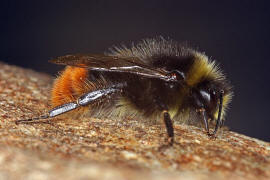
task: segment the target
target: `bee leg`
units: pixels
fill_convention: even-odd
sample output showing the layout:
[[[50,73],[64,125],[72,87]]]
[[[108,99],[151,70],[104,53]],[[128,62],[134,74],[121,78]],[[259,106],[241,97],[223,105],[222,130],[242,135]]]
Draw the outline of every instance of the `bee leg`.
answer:
[[[168,138],[169,145],[173,145],[174,141],[174,132],[173,123],[167,110],[163,110],[163,112],[162,112],[165,125],[167,130]]]
[[[76,102],[72,102],[68,103],[58,106],[51,110],[46,114],[39,117],[31,118],[32,119],[19,120],[15,121],[16,124],[23,123],[31,123],[38,120],[51,118],[65,113],[73,110],[78,108],[82,106],[86,106],[92,103],[94,103],[101,100],[102,98],[106,98],[108,96],[112,95],[112,94],[121,92],[121,90],[120,88],[116,86],[112,86],[107,88],[101,89],[87,93],[79,97]]]
[[[17,120],[15,122],[16,124],[23,123],[28,123],[39,122],[39,120],[45,119],[49,119],[49,118],[57,116],[64,113],[72,110],[77,108],[79,105],[77,103],[73,102],[69,103],[67,103],[60,106],[58,106],[48,112],[47,114],[39,116],[40,117],[29,118],[31,119]]]
[[[199,110],[202,116],[203,116],[203,120],[204,126],[208,136],[211,136],[209,129],[208,118],[207,113],[206,115],[205,108],[204,110],[203,108]]]
[[[217,133],[218,129],[222,127],[224,123],[224,121],[221,117],[222,110],[223,104],[223,96],[224,92],[223,89],[220,93],[220,99],[219,97],[220,102],[219,103],[219,107],[218,116],[215,128],[213,133],[212,134],[213,136]]]

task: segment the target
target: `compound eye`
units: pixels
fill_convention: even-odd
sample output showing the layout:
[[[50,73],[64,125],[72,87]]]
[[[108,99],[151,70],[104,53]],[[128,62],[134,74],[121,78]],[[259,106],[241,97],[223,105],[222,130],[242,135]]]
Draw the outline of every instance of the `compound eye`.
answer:
[[[201,90],[199,91],[201,96],[205,102],[209,103],[211,101],[211,97],[210,93],[204,90]]]

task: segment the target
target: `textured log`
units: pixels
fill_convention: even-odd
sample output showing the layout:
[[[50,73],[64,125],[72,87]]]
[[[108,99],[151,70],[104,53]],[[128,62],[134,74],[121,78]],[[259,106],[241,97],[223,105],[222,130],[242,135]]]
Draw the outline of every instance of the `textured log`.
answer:
[[[113,121],[109,119],[77,118],[60,117],[36,124],[25,124],[15,125],[15,120],[28,118],[42,114],[49,108],[49,97],[52,80],[50,76],[32,71],[0,63],[0,179],[16,179],[20,178],[37,179],[78,179],[82,178],[99,179],[196,179],[270,179],[270,144],[256,139],[233,132],[224,130],[220,132],[217,139],[209,139],[203,130],[196,127],[184,125],[175,125],[175,140],[176,144],[172,147],[163,146],[165,142],[166,132],[162,124],[146,124],[130,119],[123,121]]]

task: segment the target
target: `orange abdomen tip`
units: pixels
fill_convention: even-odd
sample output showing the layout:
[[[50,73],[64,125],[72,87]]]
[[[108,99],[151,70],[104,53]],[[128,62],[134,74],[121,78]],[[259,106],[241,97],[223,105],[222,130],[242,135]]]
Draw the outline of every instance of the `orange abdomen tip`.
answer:
[[[51,94],[51,103],[53,107],[55,107],[72,101],[76,101],[76,97],[77,98],[84,93],[87,92],[86,80],[87,78],[88,70],[84,68],[75,67],[67,66],[63,72],[60,75],[54,82],[54,83]]]

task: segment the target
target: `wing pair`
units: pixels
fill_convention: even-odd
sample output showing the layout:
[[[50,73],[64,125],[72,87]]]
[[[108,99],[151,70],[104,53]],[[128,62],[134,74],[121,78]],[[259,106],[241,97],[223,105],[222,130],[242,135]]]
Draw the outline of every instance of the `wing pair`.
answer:
[[[55,59],[48,61],[57,64],[86,68],[90,70],[98,71],[115,72],[120,72],[125,73],[136,74],[144,77],[161,79],[167,81],[177,81],[176,77],[174,76],[169,72],[163,69],[158,69],[150,66],[138,58],[134,57],[127,57],[109,56],[98,54],[77,54],[73,55],[68,55],[59,57]]]

